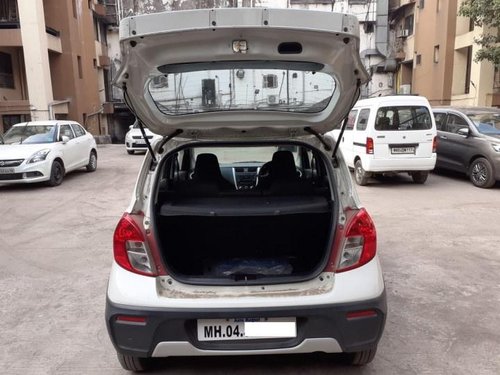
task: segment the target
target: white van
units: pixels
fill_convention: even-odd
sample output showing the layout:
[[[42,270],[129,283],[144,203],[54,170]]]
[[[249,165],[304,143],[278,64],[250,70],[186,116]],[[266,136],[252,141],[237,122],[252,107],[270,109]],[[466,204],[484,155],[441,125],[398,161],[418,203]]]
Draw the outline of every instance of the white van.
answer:
[[[349,167],[355,171],[355,182],[360,185],[366,185],[371,176],[379,174],[389,174],[405,172],[412,176],[414,182],[422,184],[427,180],[429,171],[434,169],[436,161],[436,127],[429,103],[424,96],[388,96],[359,100],[349,114],[347,125],[341,140],[340,147]],[[336,130],[333,135],[336,139],[339,135],[340,131]]]

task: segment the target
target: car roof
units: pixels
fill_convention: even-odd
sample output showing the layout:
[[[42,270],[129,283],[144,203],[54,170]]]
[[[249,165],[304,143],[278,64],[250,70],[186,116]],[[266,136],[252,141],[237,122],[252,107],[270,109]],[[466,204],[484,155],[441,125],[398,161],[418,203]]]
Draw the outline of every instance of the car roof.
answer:
[[[34,126],[38,126],[55,125],[63,123],[66,124],[70,123],[71,124],[76,124],[80,125],[79,123],[74,121],[68,120],[39,120],[37,121],[31,121],[20,123],[15,124],[12,126],[28,126],[26,125]]]
[[[494,113],[499,113],[500,115],[500,109],[495,107],[469,107],[447,106],[440,106],[438,107],[432,107],[433,111],[435,110],[438,111],[449,111],[449,110],[461,112],[465,114],[469,114]]]
[[[395,104],[411,104],[411,103],[428,105],[429,104],[426,98],[422,96],[412,95],[386,95],[388,96],[383,96],[364,99],[358,100],[354,107],[361,106],[366,106],[380,104],[388,104],[386,103]]]

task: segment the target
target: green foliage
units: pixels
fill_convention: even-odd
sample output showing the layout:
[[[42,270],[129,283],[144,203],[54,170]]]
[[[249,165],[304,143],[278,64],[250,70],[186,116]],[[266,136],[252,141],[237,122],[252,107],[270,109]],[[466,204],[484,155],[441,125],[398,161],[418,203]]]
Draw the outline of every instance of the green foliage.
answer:
[[[500,34],[499,30],[500,26],[500,0],[465,0],[461,5],[459,11],[459,15],[471,18],[475,26],[484,27],[485,31],[479,38],[475,38],[474,42],[481,46],[475,57],[475,61],[479,61],[486,60],[491,62],[496,66],[500,66]]]

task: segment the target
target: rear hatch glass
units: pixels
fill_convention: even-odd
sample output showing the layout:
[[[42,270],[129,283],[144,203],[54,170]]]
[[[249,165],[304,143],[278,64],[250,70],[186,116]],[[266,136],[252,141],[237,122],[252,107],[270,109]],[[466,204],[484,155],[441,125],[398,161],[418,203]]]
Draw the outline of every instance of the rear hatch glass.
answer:
[[[424,106],[388,106],[380,107],[377,111],[375,121],[375,129],[378,135],[374,150],[374,158],[388,158],[429,157],[432,153],[433,131],[432,118],[429,109]]]

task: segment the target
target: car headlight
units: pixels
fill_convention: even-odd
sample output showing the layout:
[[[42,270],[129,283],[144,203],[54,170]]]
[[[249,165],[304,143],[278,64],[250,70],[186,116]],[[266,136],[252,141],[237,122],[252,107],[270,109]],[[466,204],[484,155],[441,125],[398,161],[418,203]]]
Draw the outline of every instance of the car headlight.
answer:
[[[496,152],[500,152],[500,144],[496,143],[491,143],[491,144],[493,148]]]
[[[34,153],[29,159],[28,157],[27,163],[34,163],[39,162],[45,160],[50,151],[50,149],[44,149]]]

